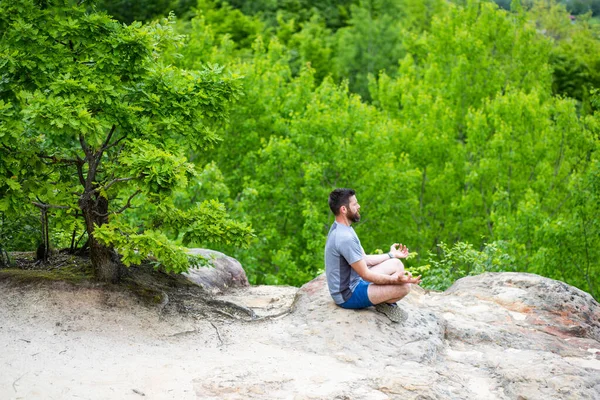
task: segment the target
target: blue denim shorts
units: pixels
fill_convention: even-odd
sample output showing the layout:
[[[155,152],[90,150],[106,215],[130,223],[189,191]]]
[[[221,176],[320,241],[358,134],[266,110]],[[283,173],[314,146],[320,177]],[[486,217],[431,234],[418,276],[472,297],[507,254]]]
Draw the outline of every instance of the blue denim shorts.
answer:
[[[368,287],[371,283],[365,281],[361,279],[358,284],[355,288],[353,293],[351,297],[345,302],[338,305],[347,309],[359,309],[368,307],[373,306],[373,303],[369,300],[368,295]]]

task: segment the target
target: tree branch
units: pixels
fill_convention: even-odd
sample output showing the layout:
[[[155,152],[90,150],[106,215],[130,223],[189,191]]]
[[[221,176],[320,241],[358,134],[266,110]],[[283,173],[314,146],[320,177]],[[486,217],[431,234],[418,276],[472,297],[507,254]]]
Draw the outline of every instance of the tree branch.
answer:
[[[67,209],[71,208],[68,206],[54,205],[50,204],[31,201],[32,204],[38,208],[46,210],[50,208],[63,209]]]
[[[103,153],[109,146],[110,141],[116,129],[116,126],[117,125],[113,124],[102,146],[96,156],[99,159],[102,155]]]
[[[77,53],[74,50],[74,46],[72,40],[69,40],[69,49],[70,49],[72,53]],[[75,57],[73,57],[73,61],[76,62],[77,62],[77,58]]]
[[[136,196],[141,193],[141,190],[138,190],[130,196],[127,201],[125,205],[118,210],[111,213],[108,213],[102,214],[95,211],[93,213],[98,216],[101,217],[106,217],[110,214],[119,214],[123,212],[127,209],[132,207],[131,204],[131,200]]]
[[[117,214],[119,214],[125,211],[126,209],[131,207],[131,200],[136,196],[142,192],[139,189],[129,197],[125,205],[120,209],[114,212]]]
[[[79,135],[79,139],[82,149],[83,149],[85,154],[86,154],[86,159],[88,159],[92,154],[90,147],[87,144],[82,134]]]
[[[73,165],[82,164],[85,162],[82,160],[78,157],[78,159],[70,159],[60,158],[53,155],[54,156],[48,156],[41,153],[37,155],[41,158],[51,160],[56,164],[64,164]]]
[[[93,150],[87,143],[81,133],[79,136],[80,143],[83,150],[86,155],[85,160],[88,164],[88,169],[87,178],[84,185],[85,191],[92,191],[96,177],[97,168],[100,160],[96,158]]]
[[[69,46],[65,43],[56,39],[54,39],[55,42],[60,44],[66,47],[67,47]]]
[[[81,159],[78,154],[77,157],[77,159],[78,163],[76,164],[77,168],[77,171],[80,183],[85,187],[86,181],[83,175],[83,165],[85,164],[85,160]]]
[[[105,149],[105,150],[116,146],[124,139],[127,137],[127,134],[125,134],[120,138],[115,141],[115,142],[111,144],[106,146]]]
[[[129,177],[127,178],[117,178],[111,181],[104,186],[96,189],[96,190],[98,193],[101,189],[108,190],[110,187],[119,182],[125,182],[133,180],[138,179],[138,177]]]

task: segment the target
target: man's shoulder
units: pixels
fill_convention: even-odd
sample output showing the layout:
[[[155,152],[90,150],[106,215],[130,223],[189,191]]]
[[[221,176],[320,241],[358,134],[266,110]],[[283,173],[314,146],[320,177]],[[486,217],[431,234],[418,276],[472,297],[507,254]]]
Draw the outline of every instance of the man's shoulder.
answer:
[[[335,240],[336,244],[342,244],[348,242],[359,242],[358,236],[356,234],[353,228],[340,224],[334,223],[330,231],[331,239]]]

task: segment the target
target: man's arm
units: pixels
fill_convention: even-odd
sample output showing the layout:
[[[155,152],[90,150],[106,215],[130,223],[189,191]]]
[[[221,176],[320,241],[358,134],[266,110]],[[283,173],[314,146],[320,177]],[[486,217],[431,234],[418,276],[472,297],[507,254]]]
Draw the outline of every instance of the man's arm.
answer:
[[[402,259],[407,257],[409,253],[407,247],[401,244],[395,243],[390,247],[390,252],[383,254],[379,254],[367,255],[364,251],[363,247],[363,256],[367,265],[368,266],[372,266],[377,265],[392,258],[397,258]]]
[[[369,269],[364,258],[350,265],[357,272],[360,277],[366,281],[371,282],[375,284],[382,285],[397,285],[409,283],[420,283],[420,276],[415,278],[407,275],[402,274],[388,275],[378,273],[373,271]]]
[[[384,254],[374,254],[370,255],[364,254],[364,257],[363,257],[365,261],[367,266],[372,266],[377,265],[381,263],[390,259],[389,255],[386,253]]]

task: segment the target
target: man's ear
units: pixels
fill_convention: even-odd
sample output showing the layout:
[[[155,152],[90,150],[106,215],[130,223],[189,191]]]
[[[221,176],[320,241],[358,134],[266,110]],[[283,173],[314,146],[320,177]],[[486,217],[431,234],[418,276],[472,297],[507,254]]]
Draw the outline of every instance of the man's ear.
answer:
[[[345,214],[347,211],[347,207],[343,205],[340,208],[340,214]]]

